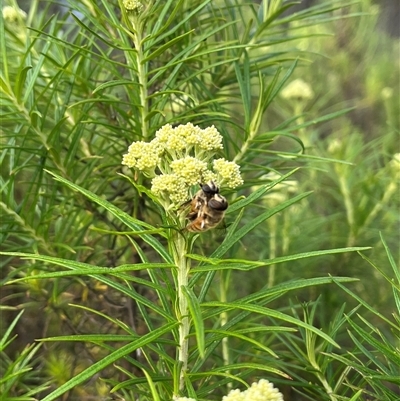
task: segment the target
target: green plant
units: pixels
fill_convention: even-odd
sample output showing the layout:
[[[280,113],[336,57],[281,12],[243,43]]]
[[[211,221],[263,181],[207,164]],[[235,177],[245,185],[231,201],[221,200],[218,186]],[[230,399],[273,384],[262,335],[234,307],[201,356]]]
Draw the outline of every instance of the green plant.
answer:
[[[0,384],[0,393],[2,401],[10,401],[14,400],[24,401],[35,400],[34,396],[49,387],[49,382],[43,381],[43,377],[34,370],[40,370],[40,362],[36,355],[42,344],[32,344],[28,345],[12,360],[6,350],[12,343],[15,338],[10,338],[11,333],[21,316],[23,312],[22,310],[12,322],[3,335],[0,342],[0,373],[1,377]]]
[[[377,400],[382,400],[394,401],[398,399],[400,388],[400,380],[399,376],[400,360],[397,344],[400,338],[400,273],[392,254],[382,235],[381,240],[386,252],[390,266],[393,270],[394,277],[387,275],[384,270],[364,255],[360,254],[385,280],[389,285],[394,298],[390,314],[392,318],[386,316],[367,303],[355,293],[338,283],[337,285],[358,301],[360,305],[367,310],[363,313],[359,312],[356,316],[345,316],[348,324],[348,333],[355,346],[355,350],[344,355],[331,354],[331,356],[341,362],[351,370],[358,372],[364,381],[364,391],[367,396]],[[346,380],[344,385],[352,387],[352,383]],[[381,321],[385,322],[385,326],[379,323]],[[383,332],[380,327],[386,327]]]
[[[302,173],[296,167],[310,161],[344,167],[350,162],[317,155],[304,154],[305,128],[345,115],[349,109],[317,114],[309,122],[305,115],[284,115],[274,119],[274,105],[279,103],[278,94],[291,77],[304,52],[289,48],[294,41],[316,36],[301,30],[337,19],[332,13],[345,7],[345,2],[327,2],[297,13],[285,14],[292,4],[277,0],[254,5],[231,1],[159,1],[149,2],[69,1],[69,13],[50,14],[52,4],[32,0],[27,16],[19,12],[2,20],[0,36],[1,57],[2,147],[2,248],[4,252],[2,285],[13,292],[12,304],[37,314],[37,326],[45,328],[39,335],[55,348],[42,354],[49,377],[56,380],[51,394],[39,389],[41,400],[115,395],[124,399],[163,400],[186,396],[198,399],[220,399],[234,387],[265,377],[284,387],[309,387],[309,395],[332,400],[331,386],[323,373],[317,372],[319,383],[309,386],[295,367],[304,359],[280,360],[281,334],[288,332],[294,342],[303,340],[294,330],[299,330],[310,351],[307,355],[313,369],[319,368],[313,359],[311,345],[317,338],[323,340],[324,351],[336,346],[336,326],[326,334],[312,318],[303,319],[285,306],[288,293],[310,291],[333,282],[353,282],[355,278],[327,276],[282,281],[282,268],[316,260],[321,264],[339,255],[367,247],[325,246],[292,246],[290,210],[296,215],[311,192],[281,189],[289,177],[298,181]],[[226,233],[219,236],[213,230],[198,237],[185,232],[185,213],[152,188],[151,173],[122,167],[121,161],[131,142],[152,142],[157,131],[171,123],[170,128],[190,123],[204,129],[215,125],[222,136],[223,152],[216,156],[240,164],[244,182],[238,190],[228,184],[220,189],[229,202]],[[275,233],[280,233],[279,217],[284,216],[282,254]],[[358,388],[340,395],[342,399],[354,399],[360,392]],[[185,190],[186,201],[195,190],[192,181]],[[270,229],[267,248],[265,226]],[[297,104],[296,114],[305,111]],[[67,356],[57,363],[57,355]],[[84,387],[84,380],[94,380]],[[297,23],[296,29],[286,30]]]

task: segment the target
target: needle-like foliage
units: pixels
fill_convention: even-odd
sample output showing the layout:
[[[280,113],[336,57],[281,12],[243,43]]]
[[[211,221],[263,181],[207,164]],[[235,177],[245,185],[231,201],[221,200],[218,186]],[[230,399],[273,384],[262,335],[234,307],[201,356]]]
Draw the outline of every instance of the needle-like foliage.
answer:
[[[1,184],[1,336],[0,393],[4,400],[111,399],[150,401],[205,400],[237,399],[251,401],[258,390],[290,400],[357,400],[363,392],[369,397],[394,397],[396,355],[390,336],[384,336],[362,317],[355,319],[356,307],[346,314],[343,294],[370,310],[369,303],[347,288],[361,277],[346,271],[355,260],[353,253],[369,250],[369,227],[380,228],[377,221],[382,214],[391,230],[395,190],[390,177],[398,177],[398,158],[387,144],[376,203],[370,200],[371,180],[360,181],[351,169],[364,145],[355,132],[336,140],[330,148],[322,151],[322,138],[336,130],[334,121],[346,121],[356,107],[348,101],[328,108],[331,93],[296,77],[320,51],[312,47],[340,29],[335,24],[361,20],[369,2],[325,1],[303,9],[285,0],[247,2],[232,0],[155,0],[151,1],[117,0],[20,1],[10,0],[3,6],[0,24]],[[221,133],[217,162],[236,179],[235,184],[221,186],[220,193],[229,200],[225,228],[195,235],[185,230],[185,205],[170,208],[180,217],[172,220],[161,189],[152,185],[151,179],[177,167],[173,148],[165,151],[173,161],[169,165],[153,163],[151,174],[135,165],[133,157],[121,164],[132,142],[145,152],[158,132],[176,132],[180,126]],[[323,291],[331,297],[327,313],[318,311],[322,301],[307,305],[288,299],[305,296],[311,301]],[[328,178],[334,183],[328,197],[320,192],[325,179],[316,174],[323,169],[332,173]],[[179,166],[197,189],[196,174],[183,157]],[[190,160],[202,173],[211,172],[212,160],[205,152],[200,164]],[[399,328],[374,309],[372,313],[395,331]],[[337,204],[344,205],[344,218],[334,220]],[[396,132],[392,109],[387,105],[387,118]],[[193,188],[184,189],[184,196],[173,198],[185,202]],[[385,354],[376,362],[373,348]],[[378,138],[375,143],[391,144],[393,136],[388,141]],[[13,314],[22,309],[26,311],[16,319]],[[12,329],[20,335],[11,342]],[[343,346],[356,352],[342,354]],[[329,229],[316,231],[333,220]],[[346,324],[350,335],[342,340]],[[40,375],[33,375],[32,367],[40,369]],[[41,346],[31,344],[40,338]]]

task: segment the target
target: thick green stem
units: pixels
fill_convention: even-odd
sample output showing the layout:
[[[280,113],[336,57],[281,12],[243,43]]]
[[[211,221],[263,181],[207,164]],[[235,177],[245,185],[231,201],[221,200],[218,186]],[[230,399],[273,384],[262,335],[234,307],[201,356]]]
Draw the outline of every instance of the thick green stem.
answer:
[[[229,282],[229,277],[227,277],[222,270],[221,274],[220,285],[220,301],[224,303],[228,302],[227,296],[227,292],[226,283]],[[229,340],[228,336],[222,339],[222,353],[223,361],[224,365],[229,365],[230,363]],[[220,315],[221,327],[228,323],[228,316],[227,312],[222,312]],[[232,390],[232,384],[230,381],[227,385],[228,390]],[[229,374],[232,372],[228,369],[225,373]],[[229,271],[227,275],[229,276]]]
[[[137,78],[139,85],[139,96],[141,120],[141,131],[144,141],[149,137],[148,119],[147,119],[149,111],[148,96],[147,66],[147,63],[142,61],[145,59],[143,44],[143,36],[144,30],[143,23],[137,14],[130,14],[129,18],[133,28],[133,35],[132,37],[136,51],[134,52],[135,58],[135,63],[137,71]]]
[[[269,239],[270,251],[269,258],[272,259],[276,258],[277,254],[277,244],[276,240],[277,236],[277,220],[276,216],[272,216],[268,221],[270,228],[270,241]],[[276,264],[272,264],[269,269],[268,284],[268,288],[272,288],[275,280]]]
[[[149,112],[148,96],[147,85],[148,87],[147,76],[147,63],[143,62],[145,57],[143,45],[144,25],[136,11],[132,13],[129,13],[128,17],[133,29],[132,38],[136,52],[133,52],[134,58],[133,64],[136,68],[137,74],[137,78],[139,85],[139,98],[141,121],[140,131],[145,141],[150,135],[147,116]],[[134,217],[137,219],[139,207],[139,196],[137,193],[134,200]],[[144,178],[140,175],[137,180],[139,185],[141,185]]]
[[[347,184],[346,177],[343,173],[339,171],[338,174],[340,190],[342,194],[344,201],[346,212],[347,220],[350,230],[349,239],[348,237],[347,246],[354,246],[355,241],[356,237],[355,232],[356,231],[354,215],[354,206],[352,201],[351,196],[350,190]]]
[[[172,246],[174,261],[178,269],[176,282],[177,286],[177,317],[180,322],[179,331],[179,337],[178,360],[180,364],[179,381],[179,393],[185,388],[185,375],[187,370],[189,353],[188,352],[188,338],[190,330],[190,323],[188,305],[187,299],[184,293],[184,289],[188,284],[188,279],[190,268],[190,261],[186,256],[187,251],[186,246],[186,238],[180,234],[174,235]]]

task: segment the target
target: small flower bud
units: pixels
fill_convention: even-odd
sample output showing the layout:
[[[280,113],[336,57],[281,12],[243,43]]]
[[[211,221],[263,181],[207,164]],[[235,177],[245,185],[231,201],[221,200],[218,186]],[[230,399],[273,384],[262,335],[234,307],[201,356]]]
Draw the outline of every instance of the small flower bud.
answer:
[[[143,4],[139,1],[135,0],[123,0],[123,4],[124,8],[128,11],[136,11],[140,12],[143,8]]]

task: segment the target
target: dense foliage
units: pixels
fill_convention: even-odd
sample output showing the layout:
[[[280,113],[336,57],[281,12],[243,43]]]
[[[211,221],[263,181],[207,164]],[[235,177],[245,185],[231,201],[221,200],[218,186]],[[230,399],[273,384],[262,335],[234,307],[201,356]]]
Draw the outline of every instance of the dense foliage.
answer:
[[[99,399],[168,401],[176,397],[218,401],[236,387],[244,391],[234,396],[245,398],[246,384],[272,382],[287,400],[398,400],[400,392],[398,343],[400,336],[400,274],[393,253],[398,253],[400,153],[399,142],[400,64],[394,55],[400,52],[400,41],[378,29],[381,8],[370,1],[317,1],[307,9],[283,0],[248,2],[231,0],[157,1],[88,0],[9,2],[4,4],[0,23],[1,185],[1,249],[0,392],[2,400],[70,400]],[[222,135],[223,157],[240,165],[244,182],[239,188],[221,187],[230,204],[226,214],[225,227],[197,235],[179,232],[161,203],[150,190],[151,178],[120,163],[133,141],[151,142],[159,128],[190,123],[205,129],[214,125]],[[187,360],[181,361],[182,340],[188,345]],[[190,267],[182,282],[180,267]]]

